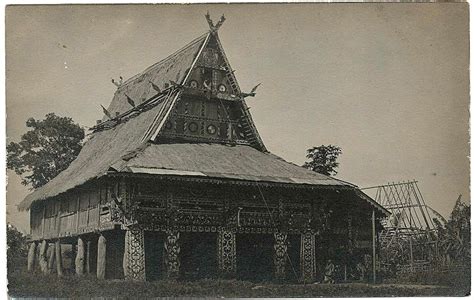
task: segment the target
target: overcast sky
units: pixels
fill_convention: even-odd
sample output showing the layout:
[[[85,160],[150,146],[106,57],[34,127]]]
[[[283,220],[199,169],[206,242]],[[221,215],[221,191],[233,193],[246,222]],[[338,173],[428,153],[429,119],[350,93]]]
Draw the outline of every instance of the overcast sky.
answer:
[[[208,9],[216,22],[223,12],[227,19],[218,33],[243,91],[247,91],[262,81],[256,97],[248,100],[255,123],[268,149],[287,160],[300,164],[305,161],[305,149],[322,144],[334,144],[343,148],[338,177],[363,187],[399,181],[416,179],[427,203],[445,216],[449,214],[459,194],[469,200],[469,141],[468,4],[464,3],[424,4],[327,4],[205,5],[28,6],[6,7],[7,89],[7,141],[18,141],[24,130],[27,117],[43,118],[49,112],[71,117],[83,126],[90,126],[103,116],[100,104],[107,106],[116,90],[110,79],[122,76],[126,79],[165,57],[208,30],[204,15]],[[14,173],[8,171],[7,220],[28,232],[28,214],[16,212],[16,206],[28,192]]]

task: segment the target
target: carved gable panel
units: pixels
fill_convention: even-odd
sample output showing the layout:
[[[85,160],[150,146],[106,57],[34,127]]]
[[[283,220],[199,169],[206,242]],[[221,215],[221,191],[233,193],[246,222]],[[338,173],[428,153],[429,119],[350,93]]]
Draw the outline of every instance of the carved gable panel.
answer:
[[[245,143],[245,136],[238,112],[238,103],[215,99],[208,99],[200,97],[190,96],[183,96],[178,102],[169,118],[166,122],[163,131],[163,136],[170,138],[178,138],[186,140],[210,142],[220,142],[227,143],[234,142]]]
[[[212,36],[196,61],[181,89],[180,98],[176,101],[161,130],[160,136],[165,141],[186,141],[212,143],[241,144],[263,149],[261,142],[246,105],[241,97],[240,91],[236,79],[216,36]]]

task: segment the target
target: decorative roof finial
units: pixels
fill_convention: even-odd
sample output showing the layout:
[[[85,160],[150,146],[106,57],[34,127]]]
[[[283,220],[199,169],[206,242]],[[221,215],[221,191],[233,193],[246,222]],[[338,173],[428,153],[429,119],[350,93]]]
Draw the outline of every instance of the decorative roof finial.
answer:
[[[218,31],[218,30],[222,25],[226,19],[224,15],[224,13],[221,17],[219,21],[218,21],[215,26],[210,16],[209,11],[208,11],[205,16],[211,31],[213,33]]]
[[[249,97],[255,97],[257,88],[262,84],[260,83],[255,86],[254,86],[250,92],[251,93],[241,93],[241,95],[243,98],[251,96]]]
[[[118,77],[120,78],[120,81],[115,81],[112,77],[111,81],[115,86],[116,84],[117,89],[118,88],[123,84],[123,78],[122,76]]]

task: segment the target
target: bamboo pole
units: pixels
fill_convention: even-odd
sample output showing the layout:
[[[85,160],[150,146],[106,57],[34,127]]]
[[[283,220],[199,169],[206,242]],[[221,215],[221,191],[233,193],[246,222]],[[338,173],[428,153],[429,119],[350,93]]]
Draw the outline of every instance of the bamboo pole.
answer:
[[[375,210],[372,210],[372,255],[373,263],[372,261],[373,267],[373,282],[375,285],[376,281],[376,237],[375,218]]]
[[[125,239],[124,246],[125,244],[123,259],[122,263],[123,265],[124,278],[128,279],[129,278],[128,261],[129,257],[128,256],[128,250],[129,236],[126,232],[124,239]]]
[[[347,282],[347,266],[345,263],[344,268],[344,282]]]
[[[414,263],[413,254],[413,250],[412,237],[410,234],[409,239],[410,256],[410,267],[412,273],[413,271]]]

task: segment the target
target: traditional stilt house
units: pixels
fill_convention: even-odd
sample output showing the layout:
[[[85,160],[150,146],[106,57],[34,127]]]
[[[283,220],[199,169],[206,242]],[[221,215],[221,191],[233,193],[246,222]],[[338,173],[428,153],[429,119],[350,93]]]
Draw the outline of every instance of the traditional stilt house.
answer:
[[[288,162],[268,152],[253,122],[244,98],[255,94],[241,91],[221,44],[217,31],[224,19],[215,24],[208,18],[211,30],[168,57],[124,82],[120,83],[103,120],[93,127],[91,135],[77,158],[68,168],[47,184],[27,196],[18,208],[30,210],[32,239],[28,264],[31,270],[38,262],[43,272],[51,272],[52,267],[61,275],[66,265],[63,248],[72,246],[73,269],[77,274],[94,273],[100,278],[121,278],[143,280],[162,278],[197,278],[217,276],[255,280],[278,279],[313,281],[321,277],[326,262],[330,259],[346,270],[365,255],[372,253],[373,223],[379,228],[379,220],[389,213],[352,184],[313,172]]]

